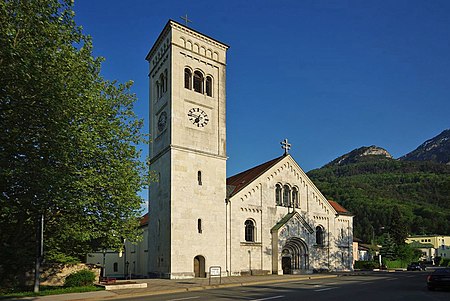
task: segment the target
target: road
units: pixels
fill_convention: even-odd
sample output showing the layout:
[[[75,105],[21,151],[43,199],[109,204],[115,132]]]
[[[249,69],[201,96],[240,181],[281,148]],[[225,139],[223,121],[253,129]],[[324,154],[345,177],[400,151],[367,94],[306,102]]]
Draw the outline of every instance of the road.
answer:
[[[380,272],[365,275],[345,276],[335,278],[304,280],[300,281],[238,287],[223,288],[173,294],[128,298],[122,300],[170,301],[243,300],[251,301],[282,300],[312,300],[316,301],[329,300],[378,301],[384,300],[391,301],[420,301],[424,300],[431,301],[450,300],[450,291],[428,291],[426,287],[426,278],[427,272],[406,272],[384,273]]]

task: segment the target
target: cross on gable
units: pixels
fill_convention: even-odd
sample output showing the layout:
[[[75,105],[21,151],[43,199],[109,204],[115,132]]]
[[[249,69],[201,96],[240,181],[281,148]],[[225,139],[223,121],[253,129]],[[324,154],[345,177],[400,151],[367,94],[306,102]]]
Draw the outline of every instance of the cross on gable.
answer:
[[[279,143],[283,146],[280,147],[284,149],[284,155],[287,155],[290,148],[291,148],[291,144],[287,142],[289,141],[288,140],[287,138],[285,139],[281,142]]]
[[[183,16],[179,17],[185,21],[185,26],[188,26],[188,23],[192,23],[192,21],[188,19],[188,15],[186,13],[185,16]]]

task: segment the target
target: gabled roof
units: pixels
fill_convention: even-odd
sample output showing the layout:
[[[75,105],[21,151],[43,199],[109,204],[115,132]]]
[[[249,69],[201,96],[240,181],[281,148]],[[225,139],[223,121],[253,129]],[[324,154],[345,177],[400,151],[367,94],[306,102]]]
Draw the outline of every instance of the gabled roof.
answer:
[[[147,212],[146,214],[141,217],[140,222],[140,226],[142,227],[148,225],[149,221],[149,216]]]
[[[349,211],[342,206],[336,202],[331,200],[328,200],[328,201],[333,208],[335,209],[338,214],[345,215],[352,215]]]
[[[294,210],[294,211],[291,212],[287,214],[276,224],[272,227],[271,232],[272,233],[279,230],[282,226],[286,224],[290,219],[296,215],[298,216],[298,219],[303,226],[309,233],[313,233],[315,231],[314,230],[305,220],[299,213]]]
[[[289,213],[282,218],[273,228],[272,226],[271,232],[277,231],[278,230],[288,221],[294,216],[296,212],[294,211],[290,213]]]
[[[227,197],[231,197],[241,190],[250,183],[277,163],[287,156],[284,155],[269,161],[247,170],[233,176],[227,178]]]

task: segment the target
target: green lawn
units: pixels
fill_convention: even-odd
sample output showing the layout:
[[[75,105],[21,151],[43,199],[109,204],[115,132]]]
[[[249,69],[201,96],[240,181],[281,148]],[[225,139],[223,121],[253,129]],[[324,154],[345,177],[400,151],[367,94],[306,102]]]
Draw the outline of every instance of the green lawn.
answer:
[[[32,292],[32,287],[28,290],[24,289],[20,290],[13,290],[6,292],[0,291],[0,299],[24,297],[42,296],[51,295],[61,294],[74,293],[87,292],[103,290],[105,289],[102,287],[93,286],[75,287],[48,286],[40,286],[40,292],[36,293]]]

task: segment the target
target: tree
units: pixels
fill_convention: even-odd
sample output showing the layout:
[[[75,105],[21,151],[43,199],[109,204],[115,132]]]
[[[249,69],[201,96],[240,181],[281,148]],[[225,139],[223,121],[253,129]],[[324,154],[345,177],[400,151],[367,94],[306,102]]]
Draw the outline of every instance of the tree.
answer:
[[[0,285],[13,285],[20,281],[20,276],[31,270],[35,256],[36,222],[42,214],[45,221],[45,240],[46,259],[50,261],[60,258],[81,258],[88,252],[102,248],[119,248],[123,239],[136,240],[139,234],[137,230],[141,199],[136,193],[148,183],[147,166],[140,159],[137,143],[146,143],[147,137],[141,133],[142,121],[132,112],[136,96],[130,92],[131,83],[121,84],[104,80],[100,75],[101,59],[92,57],[92,41],[75,25],[72,1],[45,0],[37,1],[7,0],[0,2],[0,224],[0,252],[3,258],[0,264]]]
[[[391,217],[390,232],[395,243],[399,246],[405,244],[405,241],[408,235],[408,224],[401,211],[400,210],[399,206],[394,206]]]

